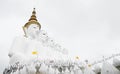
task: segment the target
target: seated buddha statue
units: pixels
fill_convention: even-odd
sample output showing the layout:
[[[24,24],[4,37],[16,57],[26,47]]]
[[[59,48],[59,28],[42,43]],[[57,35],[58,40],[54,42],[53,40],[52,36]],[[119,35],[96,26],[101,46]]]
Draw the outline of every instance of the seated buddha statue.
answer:
[[[41,25],[36,18],[36,13],[35,8],[32,13],[32,15],[27,23],[23,26],[23,30],[25,35],[20,37],[16,37],[14,40],[10,50],[8,54],[10,58],[10,62],[9,60],[10,65],[12,65],[19,62],[21,64],[29,64],[36,60],[36,59],[39,60],[39,59],[42,60],[49,60],[47,59],[52,60],[61,59],[62,56],[68,54],[68,51],[64,48],[62,48],[57,42],[56,44],[54,40],[51,39],[53,38],[48,37],[47,33],[43,30],[41,30]],[[36,70],[32,71],[35,72],[35,71]]]

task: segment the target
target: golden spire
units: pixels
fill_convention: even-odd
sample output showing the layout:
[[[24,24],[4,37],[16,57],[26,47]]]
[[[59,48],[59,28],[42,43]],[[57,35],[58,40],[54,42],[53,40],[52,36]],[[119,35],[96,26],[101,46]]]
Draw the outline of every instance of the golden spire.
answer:
[[[27,27],[28,29],[29,25],[34,24],[38,25],[40,29],[41,27],[41,26],[39,22],[37,21],[35,8],[33,8],[33,11],[31,16],[29,20],[24,26],[25,27]]]
[[[36,12],[34,7],[31,18],[28,20],[31,21],[33,20],[37,21],[36,16]]]

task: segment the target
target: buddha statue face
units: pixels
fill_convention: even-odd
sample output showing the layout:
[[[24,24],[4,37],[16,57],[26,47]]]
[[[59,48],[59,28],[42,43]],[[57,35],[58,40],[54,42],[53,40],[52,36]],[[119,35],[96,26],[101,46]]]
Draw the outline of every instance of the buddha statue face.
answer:
[[[34,24],[30,24],[32,25],[29,25],[29,27],[25,27],[24,29],[27,37],[32,37],[33,38],[37,36],[38,36],[40,30],[39,25]]]
[[[37,21],[35,8],[34,7],[32,14],[32,15],[29,20],[23,27],[24,33],[25,33],[25,37],[32,37],[33,38],[38,36],[39,32],[39,31],[41,28],[41,26],[39,22]]]

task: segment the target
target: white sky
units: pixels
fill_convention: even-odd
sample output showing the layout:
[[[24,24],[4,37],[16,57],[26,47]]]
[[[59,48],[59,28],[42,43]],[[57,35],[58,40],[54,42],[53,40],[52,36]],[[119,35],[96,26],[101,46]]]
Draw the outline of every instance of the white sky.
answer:
[[[0,42],[0,60],[0,70],[3,70],[4,67],[7,66],[8,60],[9,60],[7,54],[10,47],[14,38],[17,36],[23,35],[22,27],[28,20],[30,18],[33,7],[36,7],[37,17],[42,26],[42,29],[47,31],[50,37],[51,36],[52,37],[60,43],[69,50],[71,55],[76,56],[80,56],[81,61],[82,60],[89,59],[90,61],[94,60],[99,59],[104,55],[105,56],[111,55],[114,53],[119,53],[120,49],[120,0],[0,0],[0,35],[1,33]]]

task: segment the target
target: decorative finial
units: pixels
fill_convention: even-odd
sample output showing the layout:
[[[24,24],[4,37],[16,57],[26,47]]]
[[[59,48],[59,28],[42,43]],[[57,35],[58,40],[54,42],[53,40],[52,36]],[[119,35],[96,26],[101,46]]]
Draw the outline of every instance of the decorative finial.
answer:
[[[36,12],[34,7],[33,10],[31,18],[28,20],[30,21],[34,20],[37,21],[36,16]]]
[[[32,9],[35,11],[35,8]]]
[[[35,8],[33,8],[32,16],[33,15],[37,14],[36,13]]]

